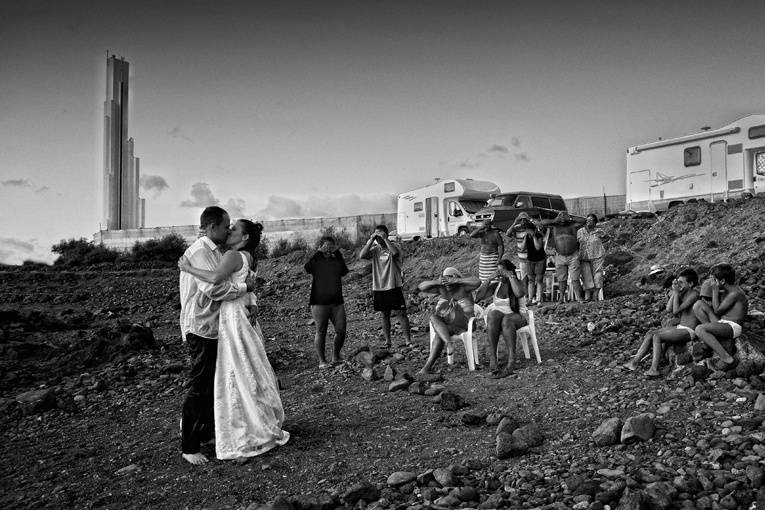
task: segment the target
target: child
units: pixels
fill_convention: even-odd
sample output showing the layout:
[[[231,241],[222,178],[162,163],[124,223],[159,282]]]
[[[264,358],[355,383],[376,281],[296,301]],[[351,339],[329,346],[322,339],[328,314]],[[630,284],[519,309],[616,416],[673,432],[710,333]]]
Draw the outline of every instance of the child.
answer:
[[[653,355],[651,367],[645,374],[648,378],[655,378],[661,375],[658,369],[662,353],[662,344],[678,344],[694,340],[696,335],[694,328],[700,323],[694,312],[694,304],[698,300],[699,294],[694,288],[698,283],[698,275],[694,270],[689,268],[680,272],[677,277],[672,281],[670,294],[665,310],[680,318],[680,322],[675,326],[671,326],[648,332],[633,359],[623,366],[629,370],[634,371],[642,358],[647,352],[650,346],[653,345]]]
[[[742,324],[747,314],[748,308],[748,300],[742,289],[735,284],[735,272],[732,266],[725,264],[718,264],[712,268],[710,277],[708,281],[711,289],[711,304],[701,301],[693,308],[697,318],[701,323],[695,329],[698,338],[710,347],[719,356],[720,360],[714,367],[720,370],[729,370],[736,367],[737,362],[730,353],[734,350],[734,340],[740,336],[742,331]]]

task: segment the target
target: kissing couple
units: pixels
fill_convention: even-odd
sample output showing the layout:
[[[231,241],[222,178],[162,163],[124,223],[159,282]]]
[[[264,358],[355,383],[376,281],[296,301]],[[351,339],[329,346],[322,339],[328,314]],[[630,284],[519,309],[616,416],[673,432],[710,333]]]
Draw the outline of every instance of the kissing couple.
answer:
[[[200,217],[200,226],[204,234],[187,249],[178,264],[180,271],[181,331],[191,359],[191,369],[188,376],[188,389],[183,404],[181,426],[183,458],[192,464],[202,464],[209,461],[200,451],[201,445],[214,442],[217,459],[226,460],[256,456],[287,442],[290,436],[282,427],[284,415],[277,379],[266,355],[263,335],[258,322],[251,326],[250,315],[254,298],[256,262],[254,252],[260,243],[263,226],[241,218],[231,225],[229,214],[219,206],[205,208]]]

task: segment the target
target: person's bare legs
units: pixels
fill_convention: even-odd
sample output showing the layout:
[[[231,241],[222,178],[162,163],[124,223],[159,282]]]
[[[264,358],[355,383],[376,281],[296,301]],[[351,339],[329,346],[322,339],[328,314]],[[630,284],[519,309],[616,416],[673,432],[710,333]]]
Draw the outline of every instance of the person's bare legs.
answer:
[[[209,462],[209,460],[206,456],[201,453],[187,454],[182,454],[182,458],[188,462],[194,465],[200,465]]]
[[[716,322],[711,323],[701,324],[695,328],[696,336],[710,347],[719,357],[721,361],[727,364],[733,363],[734,359],[721,344],[718,339],[719,338],[726,340],[732,340],[734,335],[733,330],[730,325]]]
[[[559,288],[559,297],[558,301],[559,303],[563,303],[565,302],[567,287],[567,279],[566,281],[565,279],[558,282]]]
[[[329,366],[325,356],[325,343],[329,320],[332,310],[332,305],[311,305],[311,311],[315,323],[316,329],[314,341],[314,345],[319,363],[319,368],[325,368]]]
[[[335,334],[333,345],[333,350],[332,363],[338,363],[342,361],[341,352],[346,336],[346,313],[344,304],[331,306],[329,319],[330,319],[333,325]],[[322,353],[323,351],[323,344],[322,346]]]
[[[421,374],[430,374],[435,362],[439,357],[446,342],[450,337],[450,333],[448,327],[445,323],[442,318],[435,315],[432,315],[430,319],[430,325],[436,333],[432,347],[425,365],[418,373]]]
[[[397,312],[399,320],[399,324],[402,330],[407,344],[411,344],[411,331],[410,324],[407,312],[405,309]]]
[[[715,323],[720,319],[714,312],[710,304],[702,299],[698,299],[694,304],[692,309],[693,309],[694,314],[701,324]]]
[[[500,376],[504,377],[512,374],[513,372],[515,360],[517,329],[524,326],[526,323],[525,319],[519,314],[515,313],[508,314],[503,314],[502,320],[501,320],[502,332],[508,354],[508,358],[507,365],[501,373]]]
[[[583,301],[583,292],[581,282],[577,279],[572,279],[572,285],[574,293],[574,299],[579,302]]]
[[[544,266],[542,269],[542,273],[534,276],[536,283],[536,299],[537,303],[542,303],[543,299],[544,287]]]
[[[391,346],[391,310],[386,310],[381,312],[382,320],[382,324],[383,334],[387,348]]]
[[[504,315],[502,312],[493,309],[489,311],[487,318],[487,335],[489,342],[489,369],[493,372],[498,369],[498,346],[499,336],[502,330],[502,322]]]
[[[648,351],[653,341],[654,331],[649,331],[645,336],[638,350],[633,359],[623,365],[626,368],[631,371],[636,370],[638,364],[642,359]]]
[[[689,332],[683,329],[671,328],[663,328],[652,334],[653,352],[651,368],[644,374],[649,377],[657,377],[660,375],[659,368],[661,358],[664,353],[664,346],[667,344],[680,344],[691,340]]]

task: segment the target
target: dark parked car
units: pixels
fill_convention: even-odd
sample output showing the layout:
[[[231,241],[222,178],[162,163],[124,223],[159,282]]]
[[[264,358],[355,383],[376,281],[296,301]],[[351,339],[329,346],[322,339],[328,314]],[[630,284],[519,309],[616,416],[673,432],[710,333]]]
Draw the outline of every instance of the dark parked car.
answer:
[[[565,202],[560,195],[533,192],[519,191],[496,195],[487,202],[487,206],[475,213],[475,221],[467,226],[472,229],[481,226],[485,220],[490,219],[496,227],[504,231],[509,228],[518,215],[522,212],[526,212],[531,218],[548,219],[553,219],[562,211],[567,211]]]

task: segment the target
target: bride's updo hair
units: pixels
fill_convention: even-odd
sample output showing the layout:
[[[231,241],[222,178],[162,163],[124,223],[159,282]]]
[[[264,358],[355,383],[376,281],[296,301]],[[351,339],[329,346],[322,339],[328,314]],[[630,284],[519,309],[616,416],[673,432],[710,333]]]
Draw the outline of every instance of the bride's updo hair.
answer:
[[[260,222],[256,223],[246,219],[240,219],[236,221],[241,222],[244,232],[249,235],[245,245],[240,248],[240,251],[245,251],[251,254],[253,259],[253,264],[255,264],[256,258],[255,252],[261,241],[263,226]]]

